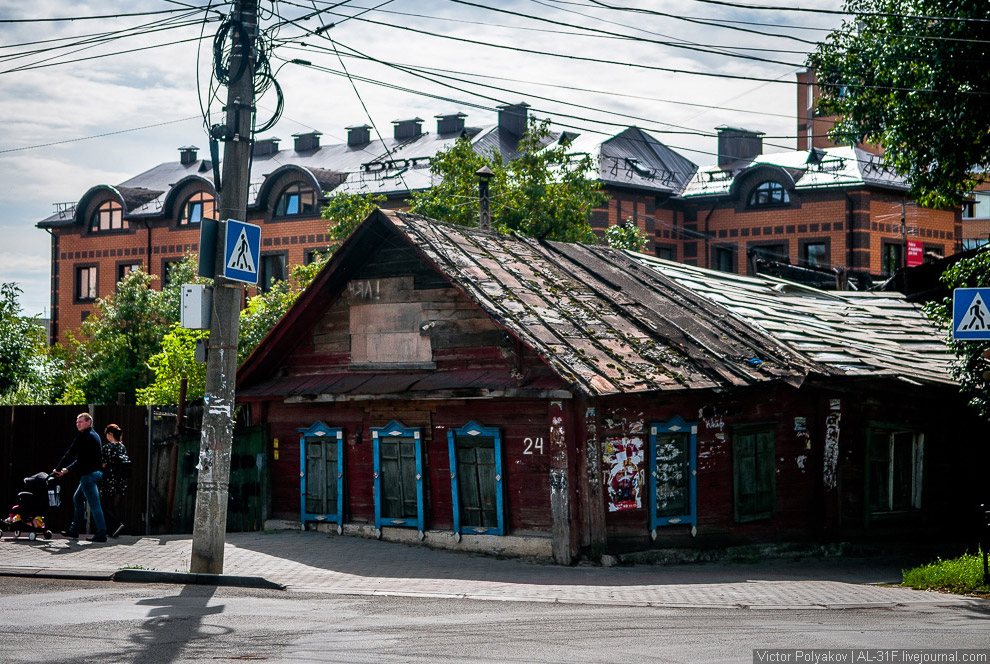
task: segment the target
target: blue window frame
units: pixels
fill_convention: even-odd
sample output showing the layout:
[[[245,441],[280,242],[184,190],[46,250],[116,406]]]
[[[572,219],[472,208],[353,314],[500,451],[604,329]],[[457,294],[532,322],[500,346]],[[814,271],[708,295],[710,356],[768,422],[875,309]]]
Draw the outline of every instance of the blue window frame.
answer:
[[[696,533],[697,515],[696,467],[697,463],[697,422],[689,423],[679,416],[674,416],[670,421],[651,424],[649,456],[650,525],[652,537],[656,538],[656,530],[658,526],[688,524],[692,526],[692,534]]]
[[[332,522],[342,526],[343,506],[343,429],[331,427],[319,420],[309,427],[297,429],[300,434],[301,492],[301,520],[304,525],[307,521],[321,522]]]
[[[374,472],[375,526],[380,530],[382,526],[415,527],[421,534],[424,529],[424,491],[421,435],[418,428],[409,428],[394,420],[383,427],[371,428],[373,442]]]
[[[455,533],[489,534],[504,535],[503,486],[500,434],[498,428],[485,428],[472,420],[461,428],[448,430],[448,443],[450,463],[453,512],[453,528]]]

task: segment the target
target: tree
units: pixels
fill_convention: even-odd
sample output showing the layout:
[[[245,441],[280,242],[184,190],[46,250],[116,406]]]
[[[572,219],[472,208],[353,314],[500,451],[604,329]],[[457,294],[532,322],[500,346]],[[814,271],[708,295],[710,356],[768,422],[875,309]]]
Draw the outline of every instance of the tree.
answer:
[[[928,303],[925,307],[926,312],[945,335],[945,341],[949,348],[957,357],[952,366],[953,377],[959,381],[962,393],[969,398],[970,402],[985,418],[990,419],[990,363],[983,357],[983,353],[990,350],[990,341],[952,340],[952,300],[950,296],[942,300]],[[949,290],[965,287],[990,287],[990,250],[986,248],[973,257],[960,260],[946,270],[942,277],[942,281]]]
[[[360,224],[374,211],[385,203],[387,199],[384,195],[340,194],[335,194],[330,197],[322,214],[323,218],[331,222],[328,229],[328,233],[331,239],[327,252],[323,257],[324,259],[337,248],[353,231]],[[321,260],[319,267],[325,262]]]
[[[0,284],[0,392],[5,392],[27,378],[30,372],[30,361],[35,347],[44,341],[44,329],[34,320],[23,317],[18,295],[23,291],[13,282]]]
[[[206,364],[195,360],[195,351],[197,340],[209,337],[209,331],[186,329],[176,322],[162,340],[162,351],[150,357],[147,364],[155,376],[154,380],[148,387],[136,389],[136,403],[140,405],[173,404],[179,401],[181,382],[183,378],[187,380],[186,398],[192,400],[201,398],[205,394]]]
[[[118,393],[124,393],[129,400],[133,398],[137,389],[145,387],[153,382],[153,372],[148,363],[149,359],[161,351],[163,338],[180,318],[181,284],[195,282],[196,262],[195,256],[190,255],[171,268],[167,284],[160,291],[151,287],[158,277],[139,270],[131,272],[118,282],[116,291],[106,298],[97,300],[94,313],[82,325],[77,335],[70,334],[71,356],[66,393],[75,401],[82,392],[87,403],[103,404],[116,402]]]
[[[855,15],[825,39],[807,61],[817,76],[822,94],[817,111],[840,116],[829,137],[840,143],[869,142],[883,146],[885,162],[908,180],[913,197],[928,206],[958,206],[990,166],[990,66],[990,4],[984,0],[847,0],[845,10]]]
[[[459,139],[449,150],[439,153],[431,163],[431,172],[440,182],[426,191],[412,193],[411,211],[446,222],[472,226],[477,225],[478,213],[477,201],[478,181],[476,171],[486,165],[494,174],[490,181],[492,227],[502,232],[514,231],[527,236],[559,241],[597,243],[589,222],[592,210],[605,204],[608,199],[595,175],[594,163],[588,155],[575,156],[569,153],[565,145],[543,146],[549,132],[549,122],[532,121],[519,146],[520,156],[506,164],[498,152],[486,157],[476,152],[467,138]]]
[[[58,349],[48,349],[46,329],[36,317],[23,317],[18,295],[23,292],[14,282],[0,284],[0,403],[14,405],[41,403],[48,403],[54,398],[56,389],[64,380],[65,361]]]
[[[645,246],[648,241],[648,237],[645,232],[639,229],[631,219],[626,222],[611,226],[605,231],[605,240],[609,247],[632,251],[639,251]]]

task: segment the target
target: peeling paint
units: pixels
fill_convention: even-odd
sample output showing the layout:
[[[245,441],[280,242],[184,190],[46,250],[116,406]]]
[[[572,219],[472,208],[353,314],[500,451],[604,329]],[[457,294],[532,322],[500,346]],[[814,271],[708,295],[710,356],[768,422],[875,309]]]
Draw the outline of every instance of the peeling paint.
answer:
[[[805,467],[807,459],[807,455],[799,455],[796,459],[797,467],[803,470]]]
[[[826,418],[826,432],[824,450],[824,457],[823,478],[824,484],[827,489],[834,489],[837,484],[837,470],[839,451],[839,443],[841,412],[831,411]]]

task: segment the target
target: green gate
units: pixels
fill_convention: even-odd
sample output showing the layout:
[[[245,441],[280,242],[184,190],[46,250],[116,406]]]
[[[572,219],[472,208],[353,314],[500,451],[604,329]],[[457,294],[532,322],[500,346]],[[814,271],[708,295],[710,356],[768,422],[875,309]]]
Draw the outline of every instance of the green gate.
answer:
[[[269,472],[265,444],[264,426],[255,426],[235,431],[233,439],[228,495],[227,532],[240,532],[261,530],[268,512]],[[179,438],[179,459],[177,473],[173,525],[173,534],[185,534],[193,532],[198,473],[197,468],[200,446],[200,436]]]

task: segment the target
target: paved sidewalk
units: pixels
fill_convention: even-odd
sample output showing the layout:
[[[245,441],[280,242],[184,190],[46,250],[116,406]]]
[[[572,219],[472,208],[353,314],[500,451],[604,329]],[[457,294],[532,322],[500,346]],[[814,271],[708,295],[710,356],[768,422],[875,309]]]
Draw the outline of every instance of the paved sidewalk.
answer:
[[[601,568],[588,566],[566,567],[428,549],[424,547],[312,532],[269,533],[236,533],[227,535],[224,563],[224,575],[255,576],[286,586],[289,591],[343,594],[465,598],[483,600],[558,602],[597,605],[630,605],[678,608],[829,609],[931,605],[990,606],[988,601],[876,584],[897,583],[905,561],[886,558],[831,558],[737,564],[708,564]],[[191,546],[190,536],[122,537],[107,544],[95,544],[56,537],[49,541],[12,540],[8,535],[0,541],[0,574],[46,574],[106,578],[119,569],[134,568],[167,572],[188,572]]]

